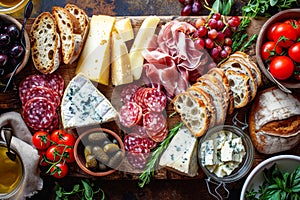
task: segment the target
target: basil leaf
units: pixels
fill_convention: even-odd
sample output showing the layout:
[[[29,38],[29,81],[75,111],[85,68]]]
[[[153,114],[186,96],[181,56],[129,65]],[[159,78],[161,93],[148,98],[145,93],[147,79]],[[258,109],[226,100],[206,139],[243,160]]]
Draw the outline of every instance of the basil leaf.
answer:
[[[278,0],[270,0],[270,4],[271,6],[275,6],[278,2]]]
[[[80,181],[82,182],[84,189],[84,195],[87,200],[92,200],[93,196],[93,191],[90,185],[86,182],[82,180]]]
[[[220,0],[216,0],[212,6],[212,9],[214,13],[220,13],[220,12],[222,9],[222,1]]]
[[[221,14],[226,16],[230,14],[231,9],[234,2],[234,0],[229,0],[226,4],[224,1],[223,5],[223,9]]]

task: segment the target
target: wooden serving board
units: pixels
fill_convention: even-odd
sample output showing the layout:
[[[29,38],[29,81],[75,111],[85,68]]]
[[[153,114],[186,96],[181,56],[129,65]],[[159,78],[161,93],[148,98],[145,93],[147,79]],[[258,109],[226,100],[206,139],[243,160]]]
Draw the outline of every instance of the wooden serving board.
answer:
[[[20,82],[27,76],[38,73],[38,72],[34,67],[31,59],[30,58],[27,65],[15,78],[14,83],[15,89],[4,94],[0,92],[0,113],[5,112],[8,110],[13,110],[21,112],[21,104],[18,98],[18,93],[17,89]],[[154,177],[156,179],[177,179],[181,180],[186,179],[202,179],[206,178],[204,174],[199,167],[199,175],[192,178],[185,176],[163,169],[156,170]],[[70,81],[75,75],[75,71],[77,64],[76,62],[69,65],[61,65],[56,72],[63,76],[66,87]],[[131,173],[122,171],[118,171],[110,175],[101,178],[107,180],[137,180],[140,173]],[[111,99],[113,92],[121,92],[122,85],[118,87],[98,85],[98,89],[107,97],[112,101],[119,101],[119,99]],[[172,20],[188,21],[190,22],[195,20],[200,17],[187,17],[165,16],[160,16],[161,20],[159,24],[159,27]],[[258,20],[252,20],[252,21],[248,30],[249,35],[252,35],[259,32],[259,31],[266,19],[260,19]],[[69,175],[73,177],[90,177],[82,171],[75,163],[71,168]],[[135,34],[145,18],[145,17],[130,17]],[[265,155],[255,152],[255,158],[253,168],[262,161],[272,156],[270,155]],[[123,134],[119,128],[115,123],[107,123],[100,126],[111,129],[121,135]],[[172,128],[180,119],[179,115],[175,115],[174,117],[168,118],[168,127]],[[239,110],[239,116],[241,121],[248,112],[251,105]],[[281,154],[292,154],[300,156],[300,147],[299,146],[291,150]],[[258,89],[261,90],[272,85],[264,76],[263,78],[263,85]],[[26,24],[26,29],[28,33],[34,20],[32,17]],[[166,109],[168,116],[174,112],[173,107],[169,104]],[[227,117],[226,124],[232,124],[232,118],[234,114]],[[248,52],[251,56],[255,56],[254,45]],[[242,184],[242,179],[235,184]],[[117,20],[125,18],[126,17],[117,17]],[[247,130],[245,130],[246,134]]]

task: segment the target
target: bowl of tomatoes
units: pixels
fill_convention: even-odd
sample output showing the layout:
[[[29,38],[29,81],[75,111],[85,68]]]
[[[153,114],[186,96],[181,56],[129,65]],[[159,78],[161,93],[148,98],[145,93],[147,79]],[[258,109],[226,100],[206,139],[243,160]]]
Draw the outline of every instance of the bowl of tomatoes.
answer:
[[[275,83],[278,82],[284,86],[288,88],[300,88],[300,19],[300,9],[290,9],[279,12],[267,20],[262,27],[258,36],[256,44],[256,56],[258,64],[261,70],[266,77],[271,81]]]

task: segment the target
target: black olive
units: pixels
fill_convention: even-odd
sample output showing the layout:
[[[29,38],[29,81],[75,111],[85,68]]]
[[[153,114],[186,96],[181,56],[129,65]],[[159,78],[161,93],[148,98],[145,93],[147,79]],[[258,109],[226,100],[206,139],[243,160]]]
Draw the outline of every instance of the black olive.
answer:
[[[17,44],[13,45],[9,52],[12,57],[15,58],[20,58],[24,53],[24,49],[21,45]]]
[[[9,45],[10,41],[10,38],[8,34],[4,33],[3,33],[1,34],[0,35],[0,45],[6,45],[4,46]]]
[[[11,38],[18,39],[20,36],[20,32],[16,25],[14,24],[10,24],[12,25],[9,25],[7,29],[7,33]]]
[[[6,65],[8,60],[8,56],[4,54],[0,54],[0,67],[2,67]]]

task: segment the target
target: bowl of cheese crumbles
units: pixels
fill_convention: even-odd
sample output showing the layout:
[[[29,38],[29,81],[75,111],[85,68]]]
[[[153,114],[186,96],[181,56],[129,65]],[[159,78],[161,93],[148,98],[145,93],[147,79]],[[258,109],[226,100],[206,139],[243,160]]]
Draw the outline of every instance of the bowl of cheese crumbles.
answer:
[[[251,168],[253,164],[254,158],[254,148],[251,140],[249,136],[242,131],[239,127],[228,125],[220,125],[210,129],[206,134],[199,142],[198,149],[198,157],[199,163],[201,167],[204,172],[208,177],[213,179],[218,182],[223,183],[228,183],[236,181],[240,179],[248,173]]]

